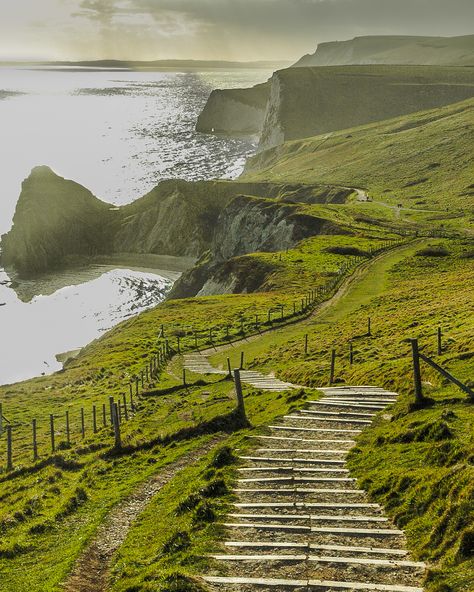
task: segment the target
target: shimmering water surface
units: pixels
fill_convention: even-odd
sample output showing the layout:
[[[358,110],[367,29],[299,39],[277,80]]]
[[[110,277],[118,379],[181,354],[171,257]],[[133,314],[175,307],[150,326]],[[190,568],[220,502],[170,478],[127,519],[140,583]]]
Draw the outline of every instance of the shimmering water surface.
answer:
[[[221,177],[232,178],[240,173],[246,158],[255,151],[255,144],[249,139],[215,137],[195,133],[196,119],[212,89],[248,86],[265,81],[272,72],[261,70],[244,70],[201,72],[60,71],[0,69],[0,233],[8,232],[23,180],[35,165],[48,165],[60,175],[83,184],[99,198],[118,205],[128,203],[147,193],[163,178],[179,177],[191,180]],[[171,280],[151,271],[144,272],[127,269],[106,269],[103,275],[81,276],[78,285],[65,287],[47,296],[37,296],[29,303],[21,302],[2,271],[0,277],[0,383],[6,383],[54,371],[60,367],[55,354],[81,347],[123,319],[160,302],[171,285]]]

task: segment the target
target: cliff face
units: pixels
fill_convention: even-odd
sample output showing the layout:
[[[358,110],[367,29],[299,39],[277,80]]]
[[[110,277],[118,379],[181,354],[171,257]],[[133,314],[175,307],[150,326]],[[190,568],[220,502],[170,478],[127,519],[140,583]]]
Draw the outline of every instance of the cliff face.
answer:
[[[380,36],[358,37],[348,41],[323,43],[319,45],[315,53],[301,58],[293,67],[301,67],[345,65],[363,64],[430,65],[474,65],[474,35],[448,38],[442,37],[390,36]]]
[[[276,72],[272,79],[272,88],[260,142],[259,150],[266,150],[287,141],[325,134],[391,118],[464,100],[474,96],[474,72],[469,68],[417,67],[401,66],[352,66],[345,67],[292,68]]]
[[[215,243],[215,235],[221,213],[236,196],[245,193],[291,201],[295,199],[309,203],[325,203],[344,198],[344,191],[334,191],[324,186],[308,185],[211,181],[189,182],[178,180],[163,181],[147,195],[131,204],[120,208],[115,208],[95,198],[90,191],[78,184],[61,178],[46,167],[39,167],[25,180],[17,206],[12,230],[2,238],[2,264],[8,267],[14,267],[19,274],[25,276],[39,274],[68,263],[71,259],[85,258],[97,255],[118,253],[171,255],[198,258]],[[242,203],[241,208],[248,212],[246,216],[234,208],[230,214],[240,221],[239,231],[245,232],[245,226],[251,224],[252,211]],[[232,233],[227,237],[227,229],[216,239],[230,252],[250,252],[242,245],[239,251],[234,245],[225,247],[228,240],[235,240]],[[267,224],[256,209],[256,224]]]
[[[118,220],[110,205],[104,203],[94,197],[91,192],[75,182],[66,180],[58,176],[49,167],[36,167],[23,183],[21,194],[14,217],[12,230],[2,238],[2,264],[8,266],[13,266],[24,275],[40,273],[57,266],[70,256],[89,256],[109,252],[114,229]]]
[[[285,250],[294,246],[303,239],[320,234],[350,234],[350,231],[326,219],[304,214],[300,205],[283,203],[282,201],[246,196],[238,196],[229,203],[219,216],[209,252],[195,267],[184,273],[175,285],[170,295],[171,299],[205,295],[256,291],[265,281],[266,277],[272,270],[270,265],[257,264],[242,255],[258,252],[269,252]]]
[[[474,35],[458,37],[374,36],[356,38],[346,41],[320,44],[314,54],[303,56],[290,70],[320,66],[381,65],[392,65],[461,66],[474,65]],[[269,82],[246,89],[214,90],[197,122],[197,131],[208,133],[249,134],[261,134],[263,127],[266,137],[261,146],[275,146],[284,141],[286,137],[279,106],[282,86],[287,83],[294,83],[298,79],[276,75]],[[354,92],[349,89],[341,89],[356,102],[355,110],[359,110],[358,101],[368,98],[364,93],[359,97],[358,84],[354,81]],[[424,103],[419,105],[412,96],[413,104],[410,111],[399,111],[396,115],[432,107],[437,105]],[[328,92],[322,103],[330,103],[336,98]],[[299,87],[287,88],[289,94],[296,95]],[[294,112],[296,118],[304,116],[303,112]],[[309,87],[305,90],[311,94],[314,88]],[[463,100],[466,96],[452,100]],[[312,134],[307,134],[299,137],[307,137]]]
[[[270,85],[267,83],[246,89],[213,90],[204,109],[198,118],[196,130],[200,132],[211,133],[221,133],[250,135],[257,134],[261,132],[265,116],[266,107],[270,90]]]

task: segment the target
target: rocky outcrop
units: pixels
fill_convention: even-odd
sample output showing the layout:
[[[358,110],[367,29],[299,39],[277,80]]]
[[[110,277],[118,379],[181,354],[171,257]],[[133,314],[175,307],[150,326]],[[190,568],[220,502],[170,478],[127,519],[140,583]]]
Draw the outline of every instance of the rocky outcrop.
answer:
[[[215,244],[215,234],[221,214],[234,198],[243,193],[270,197],[283,201],[305,201],[309,203],[324,203],[332,201],[343,195],[339,189],[335,191],[323,186],[292,184],[253,183],[226,181],[208,181],[190,182],[179,180],[165,180],[147,195],[127,206],[116,208],[97,199],[84,187],[57,175],[47,167],[37,167],[23,184],[11,231],[2,238],[2,262],[4,266],[14,267],[20,276],[29,276],[42,273],[74,261],[81,261],[93,256],[118,253],[168,255],[198,258]],[[225,242],[228,238],[221,235],[220,240]]]
[[[428,37],[406,36],[375,36],[357,37],[351,40],[325,43],[319,44],[315,53],[301,58],[293,67],[301,67],[365,64],[428,65],[474,65],[474,35],[458,37]]]
[[[249,135],[260,134],[265,117],[266,107],[270,90],[270,85],[266,83],[246,89],[213,90],[204,109],[198,118],[196,130],[205,133],[221,133],[241,135]]]
[[[66,180],[58,176],[49,167],[36,167],[23,183],[21,194],[14,217],[12,230],[2,238],[2,265],[15,267],[22,275],[31,275],[40,273],[64,263],[65,259],[74,256],[86,257],[111,252],[113,232],[119,220],[109,204],[105,204],[93,196],[91,192],[75,182]]]
[[[243,196],[238,196],[229,203],[219,216],[210,250],[198,263],[195,267],[184,273],[173,288],[169,298],[180,298],[198,295],[251,292],[259,289],[273,269],[270,264],[259,261],[252,257],[241,257],[249,253],[281,251],[294,246],[303,239],[320,234],[350,234],[350,230],[323,218],[305,214],[299,205],[284,203],[276,200]]]
[[[287,141],[320,135],[392,118],[406,114],[451,104],[474,96],[474,72],[471,68],[387,66],[352,66],[344,67],[293,68],[276,72],[272,79],[272,89],[260,141],[260,150],[266,150]]]

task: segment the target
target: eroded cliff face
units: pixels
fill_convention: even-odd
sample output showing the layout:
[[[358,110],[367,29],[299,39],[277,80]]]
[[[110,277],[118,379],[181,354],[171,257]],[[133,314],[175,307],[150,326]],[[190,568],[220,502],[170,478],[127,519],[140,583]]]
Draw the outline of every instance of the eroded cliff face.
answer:
[[[286,141],[321,135],[424,110],[443,106],[474,97],[474,72],[471,68],[387,66],[341,66],[337,67],[292,68],[276,72],[272,79],[272,88],[259,146],[260,151],[272,148]]]
[[[294,246],[303,239],[320,234],[350,234],[349,230],[338,225],[329,220],[303,213],[300,205],[290,204],[275,200],[245,196],[238,196],[229,203],[219,216],[209,252],[194,268],[185,272],[175,285],[171,293],[170,298],[179,298],[215,294],[251,292],[259,289],[273,270],[272,266],[241,256],[252,253],[280,251]]]
[[[196,131],[207,133],[221,133],[241,135],[258,135],[262,130],[270,88],[270,84],[266,83],[247,89],[214,90],[211,94],[204,109],[199,116],[196,127]]]
[[[36,167],[24,182],[14,217],[12,230],[2,237],[2,265],[15,267],[20,274],[25,275],[37,274],[59,266],[66,258],[75,256],[86,257],[109,252],[112,248],[112,238],[119,219],[109,204],[100,201],[81,185],[58,176],[49,167]]]
[[[222,258],[250,251],[261,243],[252,238],[261,223],[263,229],[269,220],[258,207],[253,209],[245,202],[236,201],[226,217],[220,218],[223,212],[237,196],[243,193],[270,197],[282,201],[305,201],[309,203],[324,203],[344,197],[342,193],[323,186],[222,181],[189,182],[181,180],[167,180],[160,183],[149,194],[127,206],[116,208],[95,198],[90,191],[78,184],[60,177],[46,167],[37,167],[24,182],[14,218],[14,224],[10,232],[2,238],[2,265],[14,268],[22,276],[39,274],[72,262],[83,262],[89,257],[113,254],[153,254],[199,258],[218,241],[224,251]],[[230,215],[233,220],[233,228],[220,229],[220,219],[230,224]],[[283,225],[275,230],[280,238],[288,232],[280,219]],[[240,247],[233,242],[239,232],[243,232]],[[249,245],[245,245],[245,233],[248,226]],[[280,244],[275,237],[274,244]]]

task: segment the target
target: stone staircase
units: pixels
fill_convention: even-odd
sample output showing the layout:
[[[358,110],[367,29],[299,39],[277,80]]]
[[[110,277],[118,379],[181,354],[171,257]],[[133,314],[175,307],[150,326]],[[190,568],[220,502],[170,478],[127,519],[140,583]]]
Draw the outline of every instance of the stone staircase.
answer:
[[[308,409],[284,417],[281,422],[268,428],[265,434],[251,437],[256,446],[251,454],[241,455],[238,480],[234,492],[237,498],[233,512],[228,515],[225,523],[226,539],[220,552],[211,556],[211,568],[203,578],[210,590],[252,592],[256,590],[347,592],[352,591],[394,592],[422,592],[421,583],[425,569],[425,564],[411,560],[405,548],[404,533],[390,522],[379,505],[370,502],[366,494],[349,475],[345,459],[357,435],[370,424],[375,414],[395,401],[397,394],[373,387],[341,387],[323,389],[324,395],[320,400],[311,402]]]
[[[278,379],[271,375],[265,375],[257,371],[241,370],[240,375],[242,382],[259,389],[278,392],[301,387]],[[200,374],[214,374],[227,375],[226,371],[216,368],[211,365],[207,356],[202,353],[192,353],[183,355],[183,365],[186,370]]]

